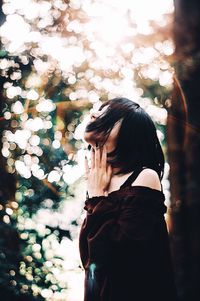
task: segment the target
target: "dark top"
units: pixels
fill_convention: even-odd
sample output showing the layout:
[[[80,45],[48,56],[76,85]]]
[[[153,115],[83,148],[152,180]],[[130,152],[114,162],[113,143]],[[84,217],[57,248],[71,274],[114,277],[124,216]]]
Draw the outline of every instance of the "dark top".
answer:
[[[87,212],[80,231],[79,240],[79,247],[81,260],[85,271],[84,294],[84,301],[145,301],[149,300],[158,301],[173,301],[177,300],[174,282],[167,228],[164,217],[167,208],[164,203],[165,197],[162,191],[157,190],[144,186],[131,186],[131,184],[143,168],[137,168],[119,189],[112,192],[107,196],[94,197],[86,199],[84,208]]]

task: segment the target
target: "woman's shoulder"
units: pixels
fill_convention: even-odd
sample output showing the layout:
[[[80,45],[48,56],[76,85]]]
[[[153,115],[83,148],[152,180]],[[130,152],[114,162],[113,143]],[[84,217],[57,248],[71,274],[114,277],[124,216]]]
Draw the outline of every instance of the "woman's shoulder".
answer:
[[[157,172],[154,170],[150,168],[144,168],[140,173],[136,179],[132,184],[131,186],[143,186],[148,187],[152,189],[159,190],[161,191],[162,190],[161,185],[161,183]]]
[[[162,207],[161,210],[163,211],[164,202],[165,200],[165,196],[161,188],[160,180],[157,172],[149,168],[144,168],[140,173],[131,185],[127,185],[116,190],[111,191],[107,196],[103,196],[93,197],[86,200],[85,205],[87,206],[83,209],[87,209],[88,205],[93,208],[97,206],[99,212],[104,211],[108,209],[112,209],[117,210],[118,206],[120,207],[122,203],[124,208],[125,207],[135,206],[137,204],[143,207],[144,205],[148,207],[153,203],[158,205]]]

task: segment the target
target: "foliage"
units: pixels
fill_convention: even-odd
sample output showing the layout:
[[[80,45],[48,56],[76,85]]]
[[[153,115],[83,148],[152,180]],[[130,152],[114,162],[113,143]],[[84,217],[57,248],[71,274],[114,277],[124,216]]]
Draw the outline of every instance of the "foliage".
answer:
[[[72,183],[79,183],[83,170],[81,158],[84,146],[81,140],[81,135],[88,110],[99,105],[104,99],[122,95],[139,102],[155,120],[163,143],[167,111],[172,80],[172,72],[170,62],[173,47],[170,37],[171,9],[163,16],[141,22],[134,13],[134,8],[111,1],[72,1],[53,0],[49,1],[36,1],[32,0],[20,1],[5,0],[2,5],[0,34],[2,46],[0,54],[1,85],[2,91],[1,99],[2,113],[0,117],[2,141],[2,160],[6,160],[4,166],[7,179],[12,176],[11,182],[16,182],[16,191],[15,196],[6,197],[6,192],[2,191],[0,210],[1,232],[4,233],[0,241],[0,289],[6,300],[16,300],[31,299],[65,300],[68,288],[66,278],[58,276],[65,273],[62,244],[67,240],[77,240],[76,228],[80,225],[81,208],[75,216],[69,212],[68,222],[63,223],[62,211],[66,203],[73,198],[75,192],[70,189]],[[79,263],[75,259],[73,268],[82,271]],[[7,236],[12,240],[7,245]],[[78,193],[83,197],[83,192]]]

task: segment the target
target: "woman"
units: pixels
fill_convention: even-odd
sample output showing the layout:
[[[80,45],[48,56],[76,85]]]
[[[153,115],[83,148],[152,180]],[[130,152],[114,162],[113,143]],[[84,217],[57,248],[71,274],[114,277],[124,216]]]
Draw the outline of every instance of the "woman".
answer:
[[[79,238],[79,247],[82,263],[85,270],[84,301],[145,301],[149,300],[160,301],[172,301],[177,300],[172,268],[167,229],[164,217],[166,210],[164,203],[165,197],[162,191],[161,181],[163,176],[164,162],[164,156],[157,135],[155,126],[149,115],[136,103],[126,98],[116,98],[104,103],[96,114],[92,116],[91,121],[86,127],[84,138],[91,148],[91,162],[90,167],[86,157],[87,198],[84,208],[87,214],[82,225]]]

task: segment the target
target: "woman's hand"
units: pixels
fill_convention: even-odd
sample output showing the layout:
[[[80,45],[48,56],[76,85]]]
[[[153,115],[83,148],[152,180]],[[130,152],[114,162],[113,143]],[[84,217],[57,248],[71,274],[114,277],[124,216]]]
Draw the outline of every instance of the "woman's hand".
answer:
[[[89,169],[88,161],[86,157],[85,158],[86,177],[87,179],[87,189],[89,196],[89,197],[98,196],[105,196],[107,195],[107,191],[106,191],[110,183],[112,173],[112,169],[111,165],[107,164],[107,156],[106,147],[104,144],[103,146],[100,150],[100,148],[96,146],[92,151],[91,160],[91,166]]]

